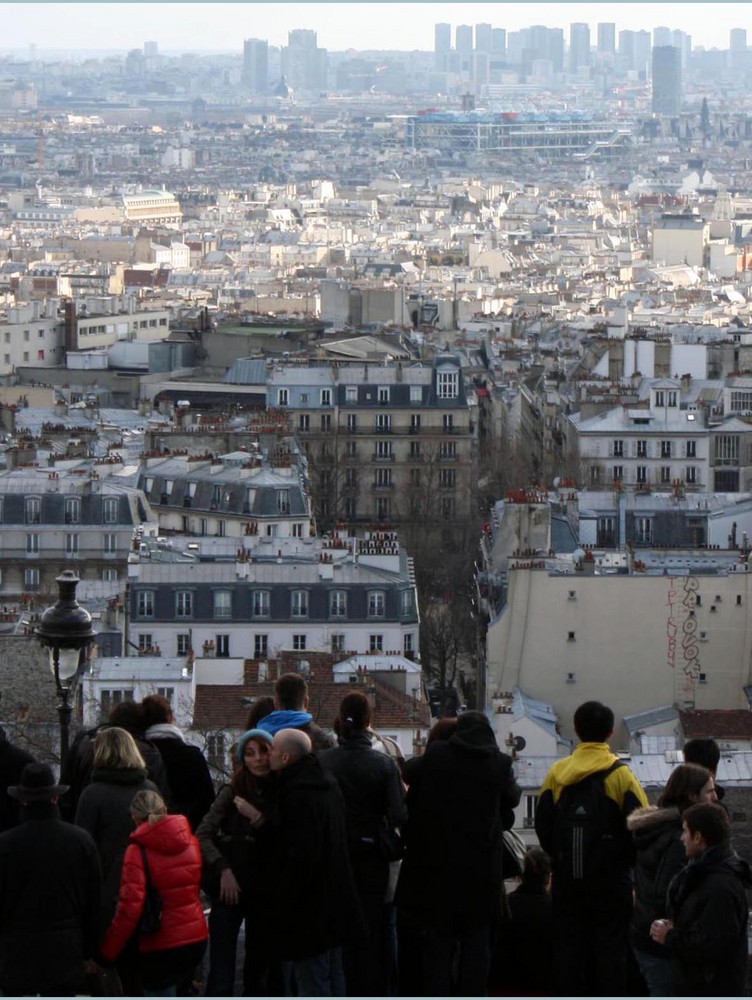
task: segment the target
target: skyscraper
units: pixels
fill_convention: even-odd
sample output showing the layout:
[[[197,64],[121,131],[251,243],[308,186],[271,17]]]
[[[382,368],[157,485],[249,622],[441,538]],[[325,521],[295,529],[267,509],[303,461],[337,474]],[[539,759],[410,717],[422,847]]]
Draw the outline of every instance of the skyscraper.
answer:
[[[676,46],[658,46],[653,48],[652,59],[652,113],[675,116],[680,113],[682,96],[681,73],[681,52]]]
[[[653,28],[653,47],[664,47],[672,45],[672,32],[670,28],[663,26]]]
[[[482,52],[490,53],[492,50],[492,25],[485,23],[480,23],[475,25],[475,51]]]
[[[455,31],[455,47],[458,52],[469,53],[473,52],[473,27],[470,25],[458,25]]]
[[[448,65],[449,55],[451,51],[451,25],[448,23],[436,23],[434,29],[434,51],[435,57],[434,64],[436,70],[442,72],[448,70]]]
[[[268,86],[268,41],[258,39],[246,39],[244,43],[243,56],[243,69],[242,76],[243,84],[254,94],[265,94]]]
[[[597,49],[599,53],[610,54],[615,54],[616,46],[616,27],[614,23],[599,23],[597,26]]]
[[[747,45],[747,33],[746,29],[740,28],[735,28],[730,30],[729,37],[729,47],[732,52],[746,51]]]
[[[281,67],[287,83],[295,89],[304,90],[320,90],[326,88],[327,68],[327,50],[317,48],[317,33],[310,29],[294,29],[288,32],[288,46],[282,49]]]
[[[492,31],[492,52],[497,55],[506,55],[506,50],[507,41],[506,29],[500,28],[494,28]]]
[[[580,67],[586,67],[590,65],[590,29],[588,23],[571,23],[570,30],[569,69],[571,73],[576,74]]]

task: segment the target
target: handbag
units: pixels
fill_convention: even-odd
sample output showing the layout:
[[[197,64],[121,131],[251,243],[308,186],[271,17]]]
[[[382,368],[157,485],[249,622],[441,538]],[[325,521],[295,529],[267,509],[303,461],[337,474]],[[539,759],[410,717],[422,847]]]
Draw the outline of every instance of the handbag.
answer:
[[[520,877],[523,873],[527,846],[520,836],[513,829],[503,830],[502,863],[502,875],[504,879]]]
[[[117,970],[111,966],[102,967],[97,966],[96,971],[90,971],[85,974],[85,995],[96,997],[123,997],[123,987]]]
[[[162,897],[152,882],[145,848],[139,843],[142,857],[145,875],[145,895],[144,904],[138,927],[139,935],[150,935],[159,931],[161,927],[163,904]]]

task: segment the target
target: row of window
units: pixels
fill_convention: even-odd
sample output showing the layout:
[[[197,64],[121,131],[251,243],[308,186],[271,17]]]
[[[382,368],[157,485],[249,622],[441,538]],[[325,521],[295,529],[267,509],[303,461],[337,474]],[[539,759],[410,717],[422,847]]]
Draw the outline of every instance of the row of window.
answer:
[[[375,496],[370,514],[378,522],[391,520],[394,510],[402,512],[402,506],[394,505],[390,496]],[[456,501],[454,496],[439,496],[438,501],[438,510],[441,517],[445,519],[452,519],[456,513]],[[357,496],[345,496],[342,502],[342,515],[348,520],[357,520],[360,516]],[[407,497],[407,508],[411,516],[415,516],[425,513],[425,498],[414,494]],[[325,497],[320,503],[320,511],[324,516],[331,511],[328,502]],[[411,487],[420,485],[420,479],[411,479]],[[353,481],[351,488],[355,486]],[[446,488],[452,488],[447,484]]]
[[[233,494],[226,484],[213,484],[209,503],[211,509],[224,510],[233,502]],[[154,477],[146,477],[144,481],[144,492],[152,498],[163,504],[168,504],[171,500],[175,480],[165,479],[162,484],[161,491],[156,498],[151,497],[155,481]],[[290,513],[290,490],[286,488],[275,489],[276,513],[285,515]],[[198,481],[186,481],[183,488],[182,500],[184,506],[190,506],[195,497],[198,485]],[[248,488],[245,493],[243,504],[245,513],[250,513],[254,505],[256,492],[256,488]]]
[[[661,458],[679,457],[679,453],[683,450],[683,457],[694,459],[697,455],[696,448],[697,440],[687,440],[683,442],[673,441],[669,439],[663,439],[658,442]],[[645,458],[650,457],[650,442],[646,439],[639,439],[633,444],[636,444],[635,454],[639,458]],[[613,439],[611,457],[629,457],[624,440],[620,439]],[[676,444],[677,448],[675,455],[673,449]]]
[[[77,497],[65,497],[64,506],[65,524],[80,524],[82,511],[81,499]],[[25,523],[30,524],[41,523],[42,498],[28,495],[25,499]],[[117,524],[119,520],[119,499],[115,497],[105,497],[102,501],[102,523],[107,524]],[[2,517],[3,503],[0,497],[0,517]]]
[[[213,618],[233,618],[232,602],[233,590],[214,590]],[[348,592],[344,590],[331,590],[328,596],[328,616],[335,619],[347,617]],[[308,590],[293,590],[290,595],[290,614],[292,618],[308,618],[310,595]],[[270,617],[271,591],[257,589],[252,591],[251,604],[253,617],[258,618]],[[175,613],[177,618],[192,618],[194,613],[194,590],[178,590],[175,596]],[[155,592],[151,590],[138,590],[136,597],[136,613],[139,618],[153,618],[155,613]],[[385,614],[385,593],[381,591],[369,591],[367,595],[367,617],[372,618],[383,618]],[[400,612],[402,616],[412,614],[414,609],[412,591],[402,591],[400,597]]]
[[[231,657],[231,634],[216,634],[211,647],[212,656],[223,658]],[[253,637],[253,658],[258,659],[269,656],[269,635],[265,633],[255,633]],[[186,656],[191,652],[191,637],[189,633],[179,633],[176,637],[176,655],[181,657]],[[342,633],[333,633],[330,638],[331,653],[346,652],[346,635]],[[150,633],[138,633],[138,647],[140,651],[147,652],[155,648],[154,636]],[[368,650],[373,653],[384,651],[384,634],[369,634]],[[305,633],[297,633],[292,636],[293,649],[300,651],[306,650],[308,637]],[[413,655],[415,651],[414,633],[406,633],[403,637],[403,652],[407,655]],[[239,655],[246,655],[243,650]]]
[[[65,547],[66,553],[70,555],[77,554],[80,549],[80,540],[81,536],[77,533],[65,533]],[[102,545],[102,550],[104,554],[115,554],[117,551],[117,535],[114,533],[104,533]],[[40,552],[40,540],[41,536],[37,533],[28,533],[26,536],[26,550],[27,554],[36,554]]]
[[[660,466],[659,471],[659,479],[661,484],[672,484],[676,478],[682,478],[672,466]],[[637,466],[635,470],[635,483],[640,484],[647,484],[650,480],[650,468],[645,466]],[[696,466],[686,466],[683,470],[683,479],[686,484],[698,484],[698,470]],[[627,482],[624,466],[614,465],[611,470],[611,482]],[[601,483],[601,470],[599,466],[591,466],[591,485],[597,485]]]
[[[437,397],[441,399],[455,399],[459,392],[459,372],[454,372],[437,373],[436,387]],[[367,391],[365,395],[368,401],[374,401],[381,405],[388,405],[391,400],[391,386],[377,386],[375,400],[371,400],[372,393]],[[290,406],[290,390],[286,387],[279,387],[277,391],[277,406]],[[345,386],[345,404],[358,404],[358,386]],[[319,391],[319,406],[332,406],[333,393],[331,388],[324,388]],[[410,385],[410,403],[422,403],[423,395],[422,386]],[[309,393],[301,393],[300,398],[301,405],[309,402]]]
[[[37,567],[24,568],[23,581],[24,590],[28,592],[39,591],[41,584],[41,570]],[[106,568],[102,570],[102,580],[106,582],[117,582],[118,578],[118,573],[116,569],[112,568]]]

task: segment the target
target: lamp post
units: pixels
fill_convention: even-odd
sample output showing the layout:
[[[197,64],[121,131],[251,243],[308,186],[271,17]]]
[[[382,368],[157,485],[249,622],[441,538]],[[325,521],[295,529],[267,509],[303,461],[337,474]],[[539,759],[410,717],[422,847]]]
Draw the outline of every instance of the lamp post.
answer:
[[[69,697],[72,685],[78,672],[82,652],[94,638],[91,615],[76,601],[76,588],[80,581],[73,570],[65,570],[56,579],[59,592],[58,602],[43,613],[39,625],[34,631],[43,646],[49,649],[51,670],[54,676],[59,699],[58,710],[60,730],[60,763],[62,768],[68,750],[70,722],[72,713]]]

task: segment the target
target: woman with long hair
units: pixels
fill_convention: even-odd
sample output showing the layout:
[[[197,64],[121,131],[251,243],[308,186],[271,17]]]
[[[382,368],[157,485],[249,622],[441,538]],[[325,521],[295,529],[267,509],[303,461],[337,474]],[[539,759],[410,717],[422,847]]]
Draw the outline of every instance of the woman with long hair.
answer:
[[[273,970],[268,957],[270,950],[265,937],[266,932],[259,901],[267,898],[266,874],[269,869],[264,863],[264,854],[269,848],[268,831],[264,829],[264,811],[269,806],[271,786],[269,759],[272,736],[261,729],[250,729],[241,736],[235,747],[236,767],[230,783],[221,788],[213,804],[196,831],[205,866],[204,887],[211,900],[209,966],[205,996],[232,996],[234,991],[237,941],[241,925],[245,922],[244,996],[268,995],[269,976]]]
[[[635,900],[630,931],[632,948],[650,996],[671,996],[671,963],[664,949],[650,938],[650,928],[653,921],[666,913],[666,892],[672,879],[685,865],[687,860],[681,839],[683,811],[695,803],[716,801],[713,776],[706,768],[694,764],[683,764],[674,769],[656,805],[636,810],[628,817],[627,824],[632,834],[637,853],[634,875]]]
[[[129,941],[135,936],[138,948],[136,964],[145,996],[175,996],[177,984],[183,981],[202,959],[208,933],[199,893],[202,863],[200,848],[186,818],[182,814],[168,815],[164,801],[156,791],[142,790],[133,797],[130,809],[136,827],[124,856],[119,899],[116,913],[99,950],[105,960],[113,962],[120,956]],[[161,900],[161,916],[158,927],[147,933],[138,929],[147,903],[149,884]]]

